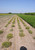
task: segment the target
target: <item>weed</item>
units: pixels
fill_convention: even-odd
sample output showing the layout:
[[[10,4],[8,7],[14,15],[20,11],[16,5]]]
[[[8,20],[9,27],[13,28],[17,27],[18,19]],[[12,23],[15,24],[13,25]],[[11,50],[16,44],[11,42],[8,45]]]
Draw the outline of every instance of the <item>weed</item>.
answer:
[[[21,37],[24,37],[25,36],[24,33],[19,33],[20,38]]]
[[[7,36],[8,41],[9,39],[13,38],[13,34],[11,33],[10,32]]]
[[[12,27],[15,27],[14,23],[13,25],[12,23]]]
[[[32,31],[30,30],[28,30],[31,35],[32,33]]]
[[[10,31],[13,31],[13,29],[10,29]]]
[[[28,26],[26,26],[26,29],[30,29],[30,27]]]
[[[0,34],[4,33],[2,32],[4,31],[0,30]]]
[[[35,37],[32,38],[35,39]]]
[[[18,31],[23,32],[23,30],[21,29]]]

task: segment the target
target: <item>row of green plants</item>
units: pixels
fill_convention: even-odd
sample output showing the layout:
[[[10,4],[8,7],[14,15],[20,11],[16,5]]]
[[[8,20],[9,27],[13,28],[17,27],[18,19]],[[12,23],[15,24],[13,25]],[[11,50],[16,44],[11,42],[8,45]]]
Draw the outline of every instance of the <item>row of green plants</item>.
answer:
[[[18,26],[20,34],[19,32],[19,36],[21,37],[24,37],[25,36],[21,27],[20,24],[18,17],[17,18]]]
[[[14,18],[12,22],[12,25],[10,31],[13,31],[13,27],[15,27],[15,19],[17,18]]]
[[[12,43],[13,42],[9,42],[11,41],[9,40],[13,38],[13,34],[11,33],[10,32],[7,36],[7,41],[6,41],[2,43],[2,47],[6,48],[11,47]],[[13,27],[15,27],[15,18],[11,18],[13,19],[12,24],[10,31],[13,31]]]
[[[14,17],[13,16],[11,20],[10,18],[10,21],[4,26],[6,27],[10,24]]]
[[[15,17],[12,23],[12,27],[15,27],[15,19],[16,19]]]
[[[31,32],[29,25],[28,27],[20,17],[20,20],[24,25],[30,34],[32,34],[32,30]]]
[[[12,41],[11,43],[10,40],[11,39],[13,38],[13,34],[11,33],[9,33],[6,38],[7,38],[7,41],[6,41],[2,43],[2,47],[7,48],[11,46],[12,45]],[[13,16],[12,20],[13,18],[12,25],[12,29],[11,27],[10,31],[13,31],[13,27],[15,27],[15,18]]]
[[[2,30],[0,30],[0,35],[3,34],[4,31]]]

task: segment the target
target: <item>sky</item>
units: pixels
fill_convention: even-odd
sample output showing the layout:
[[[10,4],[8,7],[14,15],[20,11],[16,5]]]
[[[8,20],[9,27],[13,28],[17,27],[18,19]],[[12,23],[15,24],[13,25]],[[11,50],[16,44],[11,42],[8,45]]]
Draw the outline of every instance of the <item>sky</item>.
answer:
[[[24,13],[31,12],[35,12],[35,0],[0,0],[0,13],[6,13],[10,12],[15,13]]]

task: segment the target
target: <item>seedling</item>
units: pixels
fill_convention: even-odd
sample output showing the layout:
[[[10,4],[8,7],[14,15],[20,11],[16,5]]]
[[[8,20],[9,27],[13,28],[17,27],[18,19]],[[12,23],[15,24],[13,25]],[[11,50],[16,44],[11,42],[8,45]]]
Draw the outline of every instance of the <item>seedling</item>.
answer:
[[[0,34],[4,33],[2,32],[4,31],[0,30]]]
[[[25,22],[24,25],[25,26],[26,26]]]
[[[32,38],[35,39],[35,37]]]
[[[24,37],[25,36],[24,33],[19,33],[20,38],[21,37]]]
[[[28,30],[31,35],[32,33],[32,31],[30,30]]]
[[[8,25],[7,23],[5,27],[9,26]]]
[[[26,29],[30,29],[29,25],[28,27],[27,25]]]
[[[13,29],[10,29],[10,31],[13,31]]]
[[[2,45],[2,47],[7,48],[11,46],[12,44],[12,42],[3,42]]]
[[[19,28],[20,29],[21,29],[20,25]]]
[[[15,27],[14,23],[13,25],[12,23],[12,27]]]
[[[21,29],[18,31],[23,32],[23,30]]]
[[[11,21],[7,21],[9,22],[4,26],[7,27],[8,26],[13,19],[13,18],[9,20]]]
[[[11,33],[7,35],[7,38],[9,42],[9,39],[13,38],[13,34]]]

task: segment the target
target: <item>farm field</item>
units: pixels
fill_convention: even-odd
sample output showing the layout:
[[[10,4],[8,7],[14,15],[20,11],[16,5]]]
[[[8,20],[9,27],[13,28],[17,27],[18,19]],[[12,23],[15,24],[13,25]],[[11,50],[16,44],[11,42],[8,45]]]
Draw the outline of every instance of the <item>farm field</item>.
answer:
[[[18,14],[18,16],[19,16],[27,22],[28,22],[31,26],[35,28],[35,15],[28,15],[29,13],[26,13],[26,15],[23,14]],[[35,13],[32,13],[32,14],[35,14]],[[30,13],[31,14],[31,13]]]
[[[34,18],[35,18],[35,16],[31,16],[30,14],[29,16],[27,15],[26,17],[25,15],[20,15],[19,13],[18,15],[13,15],[13,14],[12,15],[0,15],[0,50],[20,50],[20,49],[23,46],[26,47],[27,50],[35,50],[35,28],[34,27],[35,27],[35,19]],[[30,19],[30,24],[28,24],[29,23],[29,19]],[[32,18],[29,18],[31,16]],[[27,18],[27,16],[29,17]],[[28,23],[26,21],[28,21]],[[22,19],[22,18],[24,18]],[[23,19],[25,19],[23,20]],[[31,26],[31,25],[33,25]],[[24,16],[24,17],[23,16]],[[26,19],[25,18],[26,18]],[[29,18],[29,19],[28,18]],[[31,21],[32,20],[32,21]],[[31,24],[31,25],[30,25]],[[32,27],[33,26],[33,27]]]

